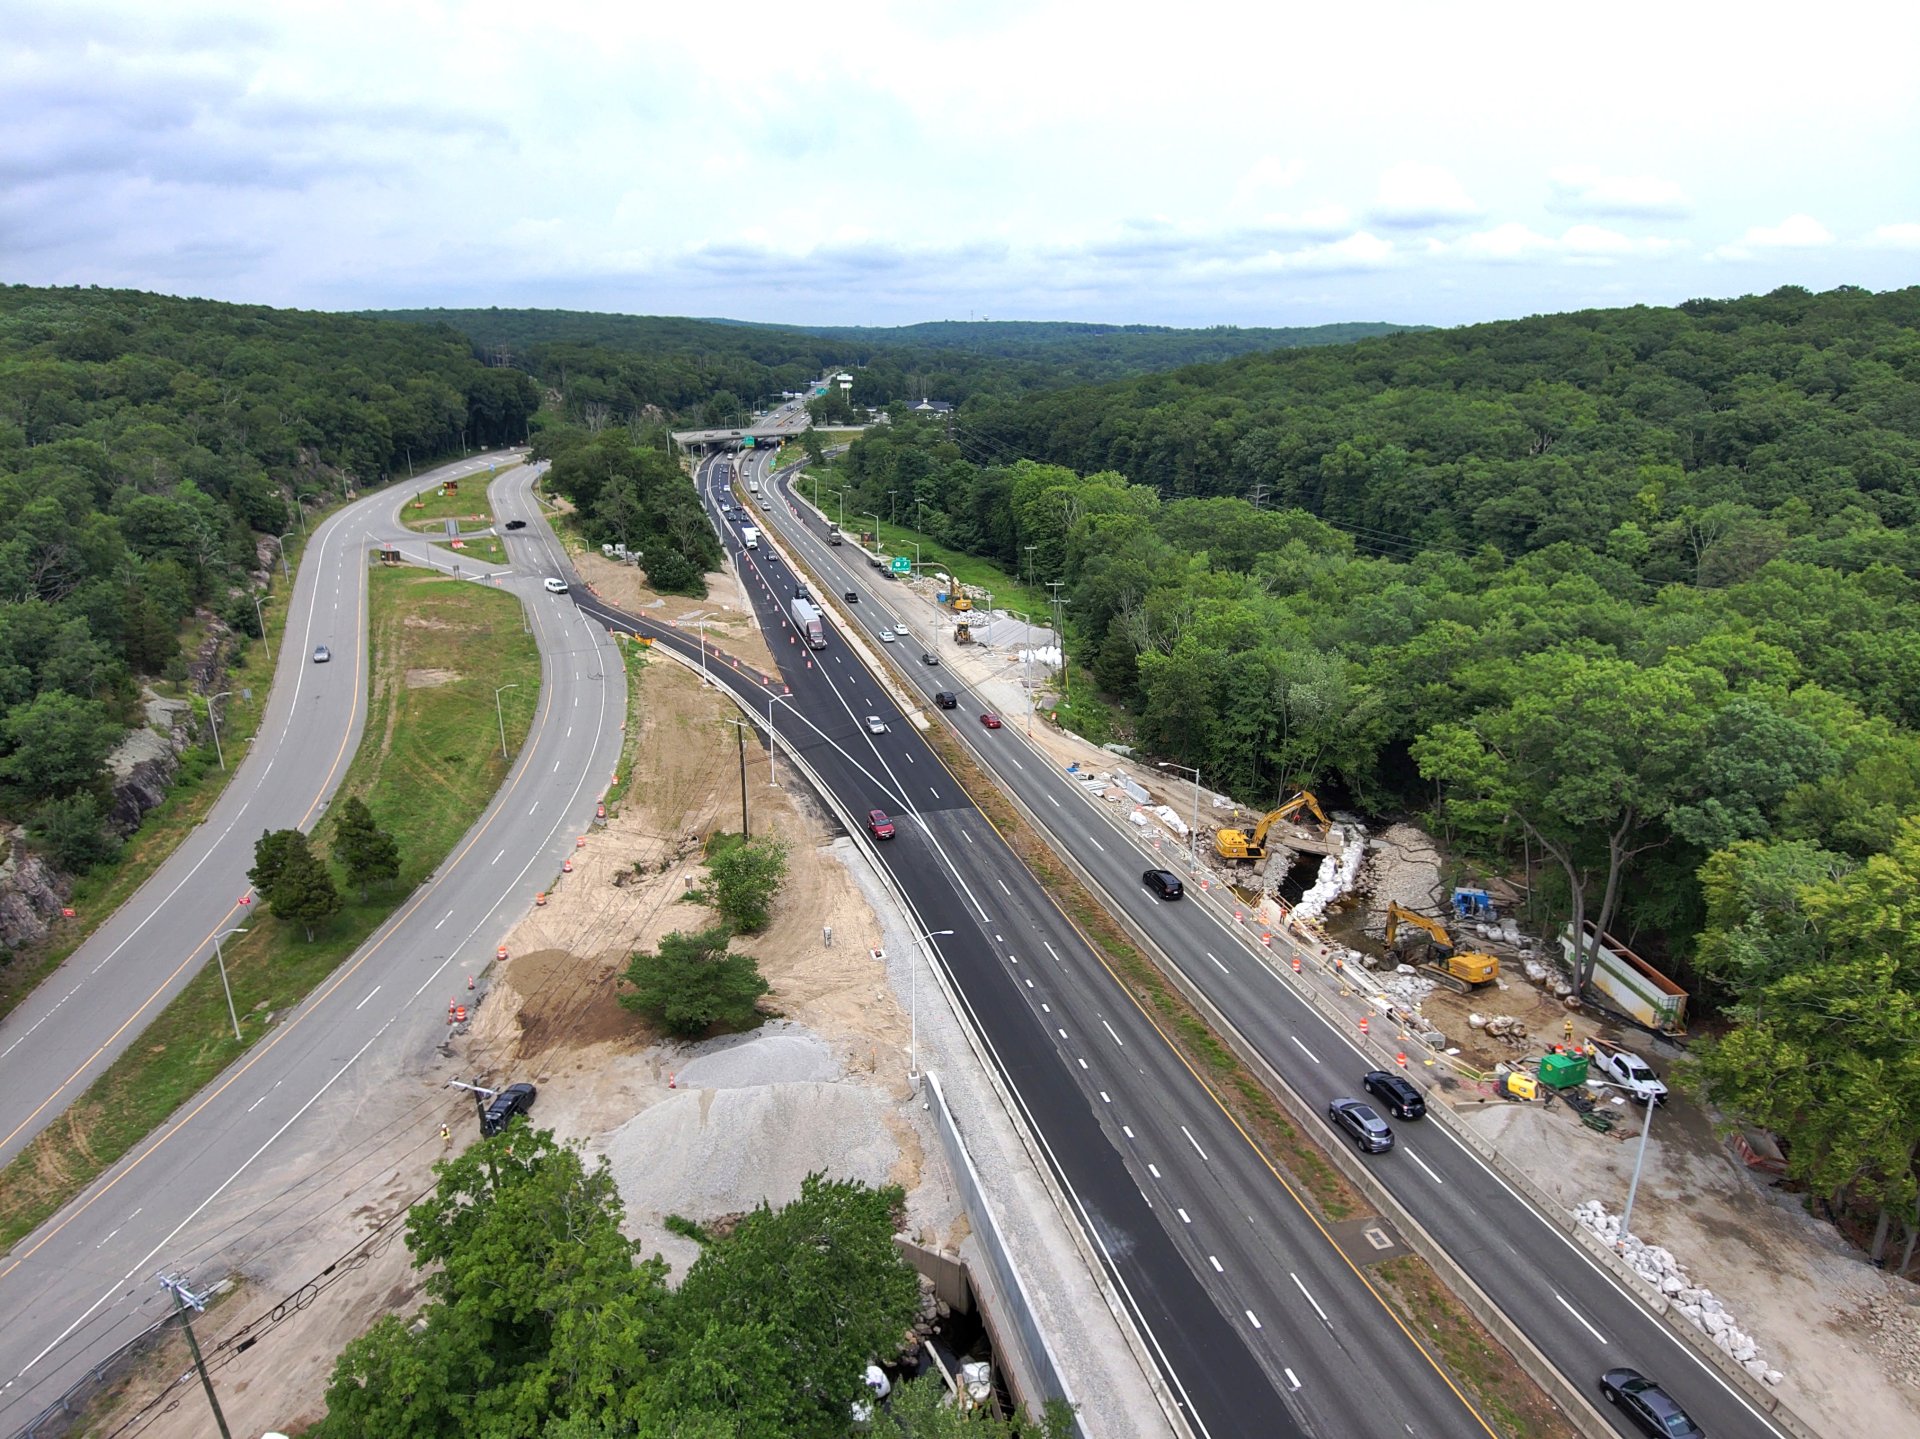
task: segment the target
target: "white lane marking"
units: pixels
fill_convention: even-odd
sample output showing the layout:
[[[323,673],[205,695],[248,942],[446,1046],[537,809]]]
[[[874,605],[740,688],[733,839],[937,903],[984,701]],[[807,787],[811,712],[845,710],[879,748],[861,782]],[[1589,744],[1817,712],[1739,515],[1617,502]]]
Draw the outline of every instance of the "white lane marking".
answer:
[[[437,931],[447,920],[452,917],[455,911],[450,909],[443,918],[432,927]]]
[[[1410,1150],[1406,1150],[1403,1145],[1403,1151],[1431,1177],[1436,1184],[1445,1183],[1429,1166]]]
[[[1147,1166],[1150,1173],[1157,1180],[1161,1178],[1160,1173],[1155,1165],[1149,1162]]]
[[[910,751],[906,755],[907,761],[911,763],[916,762],[914,755]]]
[[[1011,756],[1008,756],[1016,767],[1024,771],[1024,766],[1018,759]]]
[[[963,830],[962,833],[962,838],[971,845],[975,843],[970,834]]]
[[[1008,888],[1003,880],[997,880],[996,881],[1000,886],[1005,894],[1009,897],[1011,896],[1011,892]]]
[[[1176,1211],[1183,1223],[1190,1224],[1192,1223],[1191,1219],[1187,1212],[1182,1208],[1177,1207]]]
[[[116,1235],[119,1231],[118,1226],[94,1246],[96,1250],[102,1247]]]
[[[939,798],[938,792],[930,786],[929,791],[933,798],[937,801]]]
[[[530,815],[536,812],[539,807],[539,803],[537,801],[529,807],[528,814]]]
[[[1217,1273],[1224,1273],[1224,1268],[1216,1256],[1209,1254],[1208,1257],[1209,1262]]]
[[[1297,1391],[1301,1386],[1300,1382],[1290,1368],[1282,1368],[1285,1374],[1293,1391]]]
[[[1051,945],[1051,944],[1043,940],[1043,945],[1047,950],[1050,956],[1054,958],[1056,962],[1060,962],[1060,958]]]
[[[1604,1345],[1608,1342],[1581,1313],[1562,1296],[1556,1292],[1553,1296],[1600,1344]]]
[[[1210,1162],[1204,1150],[1185,1125],[1180,1125],[1181,1129],[1203,1161]]]
[[[377,984],[373,990],[368,993],[359,1004],[354,1007],[356,1012],[372,999],[379,991],[382,986]]]
[[[1111,1100],[1108,1094],[1104,1091],[1099,1091],[1100,1097],[1104,1103],[1111,1103]]]
[[[1258,1330],[1262,1328],[1260,1321],[1253,1311],[1249,1310],[1245,1310],[1244,1312],[1254,1328]]]
[[[1059,807],[1059,802],[1050,793],[1046,796],[1055,807]]]
[[[1331,1331],[1332,1327],[1324,1312],[1296,1274],[1290,1273],[1290,1277],[1300,1292],[1307,1300],[1326,1327]]]
[[[1135,1137],[1129,1126],[1122,1125],[1123,1133],[1129,1140],[1133,1140]]]
[[[1313,1062],[1317,1064],[1320,1062],[1310,1049],[1301,1042],[1298,1037],[1289,1035],[1289,1039]]]
[[[496,864],[504,855],[505,851],[504,846],[496,855],[489,865]]]
[[[1047,1003],[1043,1002],[1041,1006],[1043,1012],[1050,1013],[1050,1007]]]
[[[1103,853],[1105,852],[1103,845],[1089,833],[1086,837],[1098,849]]]
[[[1063,1028],[1059,1028],[1057,1031],[1060,1037],[1064,1040],[1069,1038],[1068,1033]]]
[[[1232,972],[1214,955],[1210,952],[1207,952],[1206,957],[1216,965],[1220,969],[1223,974]]]
[[[1076,1059],[1079,1066],[1084,1071],[1090,1069],[1084,1058],[1076,1057]]]
[[[1101,1022],[1117,1045],[1124,1047],[1124,1042],[1117,1034],[1109,1023],[1103,1019]]]

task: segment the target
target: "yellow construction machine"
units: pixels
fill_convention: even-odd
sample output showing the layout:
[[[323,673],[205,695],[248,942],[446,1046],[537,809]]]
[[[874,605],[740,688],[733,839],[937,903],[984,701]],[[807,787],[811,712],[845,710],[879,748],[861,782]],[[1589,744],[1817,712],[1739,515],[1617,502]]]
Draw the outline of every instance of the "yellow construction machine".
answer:
[[[1385,943],[1389,949],[1398,950],[1404,929],[1411,927],[1426,936],[1424,951],[1413,961],[1428,975],[1457,992],[1465,994],[1492,984],[1499,975],[1499,962],[1495,956],[1477,952],[1458,953],[1447,929],[1441,922],[1408,909],[1396,903],[1389,903]]]
[[[1242,830],[1235,828],[1222,828],[1215,833],[1216,853],[1221,860],[1258,862],[1265,856],[1265,842],[1269,831],[1276,822],[1290,821],[1304,809],[1313,815],[1323,836],[1332,826],[1312,793],[1303,790],[1263,817],[1250,837]]]

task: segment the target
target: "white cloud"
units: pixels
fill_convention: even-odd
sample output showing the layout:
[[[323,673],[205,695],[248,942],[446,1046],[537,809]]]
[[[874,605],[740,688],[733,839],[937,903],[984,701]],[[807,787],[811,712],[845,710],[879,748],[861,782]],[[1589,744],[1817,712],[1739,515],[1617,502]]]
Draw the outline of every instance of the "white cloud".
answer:
[[[1755,251],[1774,249],[1810,249],[1826,247],[1833,243],[1835,237],[1824,225],[1806,214],[1795,214],[1774,226],[1755,226],[1748,229],[1740,241],[1722,245],[1709,252],[1709,260],[1743,261],[1753,258]]]
[[[1878,226],[1867,237],[1867,244],[1882,247],[1904,249],[1920,249],[1920,223],[1893,223]]]
[[[1683,188],[1675,181],[1647,175],[1608,175],[1590,167],[1565,167],[1551,172],[1548,208],[1560,213],[1636,218],[1683,217],[1692,209]]]
[[[1447,167],[1403,162],[1382,173],[1370,215],[1379,224],[1397,227],[1418,228],[1477,218],[1483,213],[1454,174]]]
[[[1681,247],[1677,241],[1662,237],[1633,237],[1599,226],[1575,224],[1556,237],[1540,233],[1523,224],[1511,222],[1480,232],[1466,235],[1451,243],[1436,240],[1429,243],[1430,253],[1491,262],[1528,262],[1560,259],[1578,263],[1608,263],[1617,259],[1660,256]]]

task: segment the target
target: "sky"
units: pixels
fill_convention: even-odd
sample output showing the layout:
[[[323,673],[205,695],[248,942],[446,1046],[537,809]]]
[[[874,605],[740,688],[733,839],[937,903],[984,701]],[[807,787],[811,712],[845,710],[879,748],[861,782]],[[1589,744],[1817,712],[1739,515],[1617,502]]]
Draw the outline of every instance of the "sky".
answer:
[[[124,287],[307,309],[526,306],[815,324],[901,324],[940,319],[1059,319],[1179,325],[1306,325],[1358,319],[1447,324],[1554,311],[1849,284],[1880,290],[1920,283],[1920,6],[1888,3],[1396,3],[916,3],[419,3],[415,0],[0,1],[0,282]]]

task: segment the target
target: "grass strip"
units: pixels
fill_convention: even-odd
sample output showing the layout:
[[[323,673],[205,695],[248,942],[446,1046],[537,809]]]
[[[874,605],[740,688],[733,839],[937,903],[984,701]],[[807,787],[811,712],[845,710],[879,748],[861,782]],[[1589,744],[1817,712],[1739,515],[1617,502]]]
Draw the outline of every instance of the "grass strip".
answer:
[[[495,469],[484,474],[465,477],[465,488],[457,488],[450,494],[437,485],[416,489],[401,511],[401,517],[409,528],[444,528],[445,520],[452,519],[461,522],[462,530],[469,527],[484,528],[492,525],[494,518],[486,486],[496,475]]]
[[[236,1043],[216,966],[207,965],[73,1105],[0,1172],[0,1247],[10,1249],[200,1090],[359,947],[442,861],[483,810],[508,771],[498,736],[503,718],[510,750],[524,742],[539,700],[539,659],[533,639],[522,629],[520,601],[503,591],[408,569],[377,569],[369,576],[371,629],[370,704],[365,733],[339,793],[361,797],[401,848],[401,877],[365,899],[343,887],[348,903],[310,944],[297,924],[284,924],[259,904],[245,934],[232,937],[223,950],[244,1040]],[[316,829],[316,849],[325,854],[333,834],[324,820]]]
[[[508,563],[503,541],[497,536],[490,534],[477,535],[475,537],[462,539],[457,549],[450,540],[438,540],[433,542],[436,547],[444,549],[458,557],[470,557],[484,562],[503,566]]]
[[[1574,1431],[1566,1416],[1526,1375],[1498,1341],[1463,1308],[1428,1263],[1409,1253],[1380,1262],[1369,1269],[1379,1288],[1395,1305],[1413,1332],[1439,1357],[1454,1380],[1469,1391],[1487,1422],[1512,1439],[1557,1439]]]
[[[650,659],[649,646],[636,637],[624,638],[616,632],[614,642],[621,655],[627,678],[626,708],[621,750],[614,781],[607,789],[604,802],[610,815],[617,812],[619,805],[631,791],[640,737],[641,690],[642,680]]]

